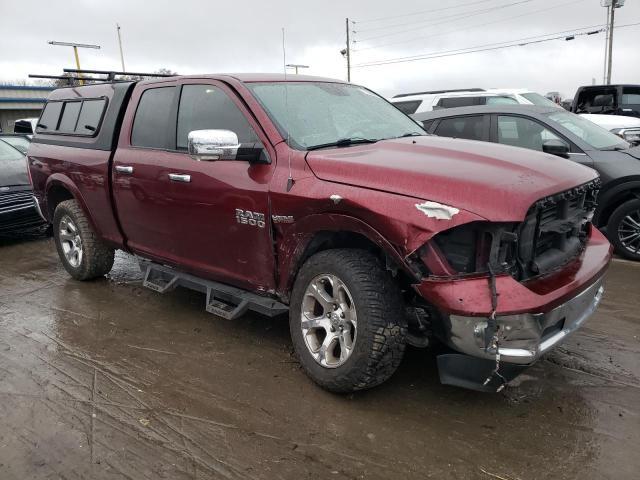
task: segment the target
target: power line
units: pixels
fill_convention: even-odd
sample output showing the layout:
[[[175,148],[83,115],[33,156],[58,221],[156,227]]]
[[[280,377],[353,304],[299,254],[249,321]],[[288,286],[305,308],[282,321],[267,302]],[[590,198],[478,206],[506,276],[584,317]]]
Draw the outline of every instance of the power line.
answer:
[[[597,30],[585,32],[575,31],[570,35],[566,35],[566,32],[556,32],[544,35],[538,37],[542,37],[564,33],[563,35],[524,42],[523,41],[533,37],[524,38],[503,42],[476,46],[453,50],[436,52],[408,57],[402,57],[370,62],[354,65],[353,68],[358,68],[408,62],[461,55],[509,48],[545,42],[562,39],[567,40],[572,40],[579,36],[584,36],[602,33],[605,29],[601,28]],[[640,22],[617,26],[617,28],[625,28],[640,25]]]
[[[375,31],[421,24],[428,23],[426,26],[437,25],[443,23],[449,23],[440,20],[454,19],[452,21],[472,16],[476,14],[480,14],[522,3],[528,3],[534,0],[523,0],[512,4],[502,5],[464,12],[457,13],[446,16],[439,16],[435,22],[433,18],[427,19],[417,20],[409,22],[386,25],[371,28],[354,30],[354,33],[358,34],[371,31]]]
[[[447,19],[426,25],[423,26],[406,29],[400,32],[394,32],[361,39],[358,41],[365,41],[394,36],[401,35],[411,31],[419,30],[429,26],[434,26],[474,16],[479,15],[500,9],[511,7],[526,3],[529,3],[534,0],[522,0],[510,3],[484,9],[476,10],[470,12],[466,12],[464,15],[451,19]]]
[[[479,0],[470,2],[463,4],[428,10],[398,15],[382,17],[361,21],[352,21],[357,24],[364,23],[370,23],[385,20],[400,18],[428,13],[432,13],[437,12],[463,7],[470,6],[482,3],[487,3],[494,0]]]
[[[463,27],[452,30],[437,33],[424,36],[414,37],[404,40],[376,45],[355,49],[353,51],[362,51],[412,42],[417,40],[421,40],[454,33],[458,33],[462,29],[467,30],[503,22],[539,13],[548,11],[565,6],[581,2],[585,0],[573,0],[565,3],[516,15],[501,19]]]

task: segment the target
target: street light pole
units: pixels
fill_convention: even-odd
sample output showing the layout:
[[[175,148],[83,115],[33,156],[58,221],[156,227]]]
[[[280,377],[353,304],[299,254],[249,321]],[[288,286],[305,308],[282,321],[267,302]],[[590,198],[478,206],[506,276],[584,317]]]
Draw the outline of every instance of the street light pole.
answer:
[[[70,42],[64,42],[50,41],[47,43],[51,45],[62,46],[68,46],[73,47],[74,54],[76,65],[78,70],[81,70],[80,61],[79,59],[78,48],[85,48],[98,49],[102,48],[98,45],[83,44]],[[79,73],[79,81],[80,85],[84,85],[84,81],[82,78],[82,74]]]
[[[609,12],[608,19],[608,30],[606,54],[606,69],[605,82],[608,86],[611,84],[612,64],[613,42],[614,28],[615,14],[615,10],[624,6],[625,0],[605,0],[604,6],[608,8]]]
[[[346,18],[346,50],[347,72],[347,80],[349,83],[351,78],[350,73],[351,66],[350,57],[350,39],[349,24],[349,20],[350,19]]]

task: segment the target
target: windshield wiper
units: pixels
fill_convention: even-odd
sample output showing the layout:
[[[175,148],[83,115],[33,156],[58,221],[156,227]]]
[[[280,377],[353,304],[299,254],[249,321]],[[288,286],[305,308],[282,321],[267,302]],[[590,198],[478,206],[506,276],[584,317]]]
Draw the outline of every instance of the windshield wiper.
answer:
[[[365,144],[376,143],[379,139],[354,138],[344,138],[336,141],[322,144],[314,145],[306,148],[309,151],[323,148],[334,147],[342,147],[354,145],[359,144]]]
[[[628,148],[621,146],[611,146],[613,147],[608,147],[600,149],[602,151],[620,151],[627,150]]]
[[[424,133],[416,132],[410,132],[394,138],[402,138],[418,136],[424,136],[428,135],[427,133],[423,132]]]

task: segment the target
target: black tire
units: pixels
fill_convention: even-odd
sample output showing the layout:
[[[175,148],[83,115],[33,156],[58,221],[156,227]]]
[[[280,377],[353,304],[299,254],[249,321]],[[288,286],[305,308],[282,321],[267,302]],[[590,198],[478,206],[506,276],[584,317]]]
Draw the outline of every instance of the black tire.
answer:
[[[77,280],[89,280],[103,276],[110,271],[113,265],[115,250],[104,244],[97,236],[84,213],[75,200],[68,200],[60,203],[55,209],[53,223],[53,234],[56,247],[63,266],[72,277]],[[67,218],[71,220],[80,238],[82,256],[77,265],[73,265],[66,256],[61,238],[61,222]]]
[[[629,220],[626,218],[630,216],[633,221],[640,222],[640,199],[634,199],[626,202],[621,205],[614,211],[609,220],[607,227],[607,234],[615,249],[616,253],[630,260],[640,261],[640,237],[631,237],[635,240],[631,242],[622,240],[624,237],[630,235],[634,229],[629,226]],[[640,227],[636,231],[640,234]]]
[[[290,331],[295,351],[304,370],[315,383],[330,391],[343,393],[366,389],[379,385],[391,377],[401,362],[405,349],[407,328],[402,297],[399,287],[375,256],[364,250],[350,249],[335,249],[324,251],[310,257],[301,268],[294,284],[290,307]],[[321,365],[313,356],[305,341],[302,329],[302,309],[306,290],[314,280],[323,275],[335,275],[346,286],[355,306],[357,317],[356,337],[350,355],[341,365],[331,368]],[[324,312],[319,317],[324,317]]]

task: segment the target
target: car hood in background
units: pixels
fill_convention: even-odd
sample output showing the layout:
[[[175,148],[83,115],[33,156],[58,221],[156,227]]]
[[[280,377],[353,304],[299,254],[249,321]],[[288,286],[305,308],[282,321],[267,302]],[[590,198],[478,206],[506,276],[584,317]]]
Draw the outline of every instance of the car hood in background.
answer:
[[[29,181],[25,157],[21,157],[23,159],[6,161],[0,161],[0,189],[3,187],[23,185],[29,185]]]
[[[529,150],[489,143],[429,136],[380,141],[374,144],[311,151],[307,155],[307,162],[316,176],[323,180],[394,193],[437,202],[463,209],[492,221],[521,221],[534,202],[547,196],[590,182],[599,176],[594,170],[561,158]]]
[[[609,130],[620,128],[640,128],[640,118],[627,116],[617,115],[595,114],[580,114],[580,116],[585,118],[602,127]]]

